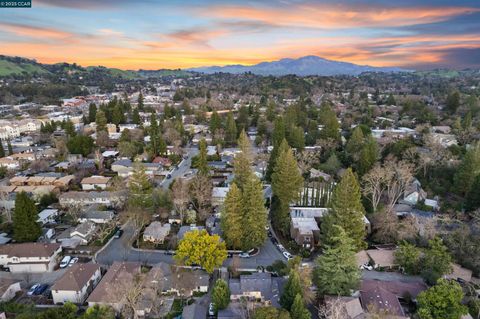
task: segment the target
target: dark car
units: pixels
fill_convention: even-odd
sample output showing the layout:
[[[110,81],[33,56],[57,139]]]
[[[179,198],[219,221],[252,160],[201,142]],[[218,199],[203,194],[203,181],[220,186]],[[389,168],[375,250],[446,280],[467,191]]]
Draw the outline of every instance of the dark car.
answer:
[[[166,255],[174,255],[177,253],[173,250],[165,250],[164,253]]]
[[[272,232],[270,231],[268,231],[268,237],[272,238],[273,236]]]
[[[169,179],[172,177],[171,174],[167,174],[166,178]]]
[[[48,288],[50,286],[47,284],[42,284],[40,285],[34,290],[33,295],[40,295],[44,293]]]
[[[114,235],[114,238],[118,238],[117,239],[121,237],[123,233],[123,230],[122,229],[118,229]]]

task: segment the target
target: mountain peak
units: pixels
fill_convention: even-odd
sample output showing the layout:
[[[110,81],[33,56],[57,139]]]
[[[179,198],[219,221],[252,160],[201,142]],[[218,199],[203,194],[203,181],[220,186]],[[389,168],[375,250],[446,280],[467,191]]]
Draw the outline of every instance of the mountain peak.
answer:
[[[262,62],[252,66],[234,65],[192,68],[187,70],[210,74],[220,72],[238,74],[249,72],[259,75],[271,75],[278,76],[292,74],[300,76],[320,75],[320,76],[343,75],[358,75],[364,72],[400,72],[404,70],[397,68],[374,67],[366,65],[359,65],[351,63],[329,60],[313,55],[308,55],[297,59],[289,58],[284,58],[278,61],[266,62]]]

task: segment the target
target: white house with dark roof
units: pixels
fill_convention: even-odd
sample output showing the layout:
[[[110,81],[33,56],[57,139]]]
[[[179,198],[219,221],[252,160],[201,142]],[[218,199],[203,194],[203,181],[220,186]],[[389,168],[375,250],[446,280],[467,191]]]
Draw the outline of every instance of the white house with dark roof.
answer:
[[[83,303],[101,279],[101,269],[99,265],[92,263],[85,264],[81,263],[76,263],[65,272],[62,277],[59,278],[51,288],[53,300],[55,304],[70,302],[79,304]]]
[[[30,273],[49,272],[54,270],[58,257],[62,250],[61,245],[54,243],[18,243],[16,244],[7,244],[0,247],[0,266],[7,268],[13,273]]]

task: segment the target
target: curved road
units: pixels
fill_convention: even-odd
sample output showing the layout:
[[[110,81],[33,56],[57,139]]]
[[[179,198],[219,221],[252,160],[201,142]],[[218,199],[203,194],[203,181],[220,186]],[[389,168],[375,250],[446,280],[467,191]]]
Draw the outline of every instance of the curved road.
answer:
[[[134,239],[135,233],[135,228],[132,223],[128,223],[123,228],[124,232],[121,238],[117,239],[111,239],[96,256],[96,261],[101,264],[110,265],[115,261],[135,261],[150,265],[158,264],[159,262],[174,263],[173,259],[171,255],[166,255],[164,251],[156,250],[144,250],[134,249],[131,245]],[[286,261],[281,253],[268,237],[263,246],[261,245],[259,254],[253,257],[247,258],[239,258],[239,263],[238,267],[244,269],[253,269],[259,266],[266,266],[270,265],[276,260],[281,260]],[[232,263],[232,259],[228,257],[223,266],[227,267]]]

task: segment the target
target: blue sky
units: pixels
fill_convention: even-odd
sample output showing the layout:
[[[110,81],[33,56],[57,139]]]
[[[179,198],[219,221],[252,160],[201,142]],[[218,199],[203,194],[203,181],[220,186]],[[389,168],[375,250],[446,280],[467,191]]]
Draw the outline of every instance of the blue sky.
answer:
[[[313,1],[291,0],[243,1],[189,0],[185,1],[125,0],[32,0],[32,8],[0,9],[0,54],[24,56],[46,63],[69,62],[84,65],[102,65],[127,69],[140,69],[178,68],[209,65],[249,64],[289,57],[293,58],[308,55],[317,55],[325,58],[375,66],[396,66],[420,69],[443,67],[459,68],[480,67],[480,0],[451,1],[441,0],[402,0],[400,5],[385,0],[343,1]]]

